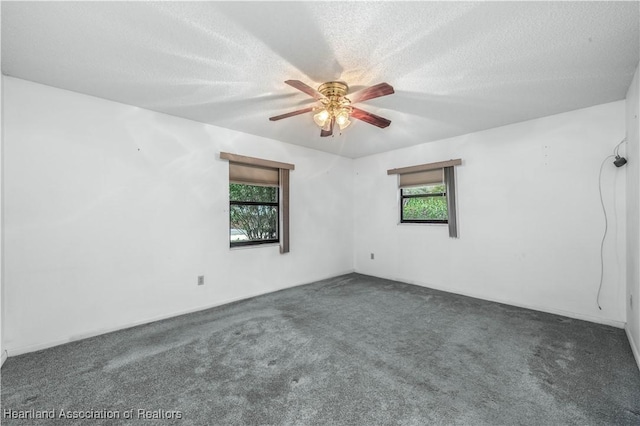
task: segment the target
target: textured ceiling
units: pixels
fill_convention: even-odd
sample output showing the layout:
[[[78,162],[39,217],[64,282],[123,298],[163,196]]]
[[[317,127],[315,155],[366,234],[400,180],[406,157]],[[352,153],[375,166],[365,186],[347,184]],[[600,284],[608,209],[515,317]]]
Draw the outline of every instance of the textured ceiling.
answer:
[[[103,2],[2,2],[2,73],[8,75],[303,146],[351,157],[358,157],[617,100],[623,100],[639,60],[639,2],[627,2]],[[380,129],[359,121],[335,137],[321,138],[310,113],[271,123],[267,118],[313,104],[312,98],[282,83],[288,79],[299,79],[315,88],[322,82],[338,79],[348,82],[352,91],[384,81],[395,87],[396,94],[357,104],[361,108],[392,120],[391,127]]]

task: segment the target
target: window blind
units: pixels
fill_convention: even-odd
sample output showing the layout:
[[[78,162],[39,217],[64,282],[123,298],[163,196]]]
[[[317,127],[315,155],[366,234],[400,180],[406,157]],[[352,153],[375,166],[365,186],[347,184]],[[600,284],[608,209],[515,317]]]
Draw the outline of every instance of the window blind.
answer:
[[[273,168],[268,168],[231,162],[229,164],[229,179],[231,183],[235,183],[252,185],[275,186],[279,186],[279,169]]]
[[[441,167],[440,169],[430,170],[412,173],[400,174],[399,181],[399,187],[404,188],[414,186],[434,184],[443,183],[443,170]]]

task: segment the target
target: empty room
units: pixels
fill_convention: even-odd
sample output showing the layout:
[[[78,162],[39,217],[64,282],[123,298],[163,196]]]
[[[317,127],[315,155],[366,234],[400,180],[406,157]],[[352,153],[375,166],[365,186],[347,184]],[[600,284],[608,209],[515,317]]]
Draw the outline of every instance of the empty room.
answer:
[[[639,121],[640,1],[442,2],[351,1],[347,2],[101,2],[0,2],[2,123],[1,200],[1,424],[309,425],[640,425],[640,158]]]

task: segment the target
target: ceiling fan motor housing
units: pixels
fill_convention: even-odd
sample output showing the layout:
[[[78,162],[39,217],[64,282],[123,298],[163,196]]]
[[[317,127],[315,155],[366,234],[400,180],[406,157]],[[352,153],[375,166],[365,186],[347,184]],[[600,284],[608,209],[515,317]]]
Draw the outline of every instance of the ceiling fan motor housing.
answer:
[[[333,97],[344,97],[348,92],[348,87],[346,83],[337,81],[333,81],[327,82],[319,86],[318,91],[325,96],[330,98]]]

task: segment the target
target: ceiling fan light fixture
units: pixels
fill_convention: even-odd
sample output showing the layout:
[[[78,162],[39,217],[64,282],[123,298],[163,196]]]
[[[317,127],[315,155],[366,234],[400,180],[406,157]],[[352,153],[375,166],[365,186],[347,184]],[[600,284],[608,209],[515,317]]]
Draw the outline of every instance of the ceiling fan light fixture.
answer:
[[[321,126],[321,129],[326,131],[330,131],[332,127],[332,121],[331,119],[327,119],[324,124],[324,125]]]
[[[315,113],[313,117],[315,123],[320,127],[324,127],[330,117],[330,114],[328,110],[324,108],[318,110],[319,112]]]
[[[349,119],[349,112],[347,109],[343,109],[337,114],[336,118],[336,122],[341,130],[343,130],[348,127],[351,123]]]
[[[347,120],[343,123],[338,123],[339,127],[341,131],[347,128],[351,123],[351,121]]]

